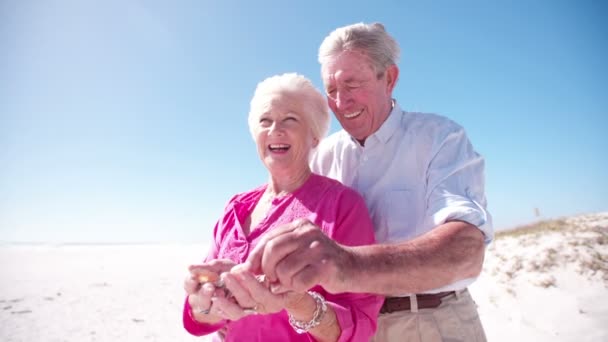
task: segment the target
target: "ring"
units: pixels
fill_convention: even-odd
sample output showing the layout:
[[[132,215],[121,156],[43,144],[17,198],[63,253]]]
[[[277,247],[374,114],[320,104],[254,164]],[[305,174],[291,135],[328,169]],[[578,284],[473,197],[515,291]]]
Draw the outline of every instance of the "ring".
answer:
[[[210,308],[202,310],[198,310],[199,315],[200,314],[204,314],[206,315],[210,313]]]
[[[243,312],[247,314],[257,314],[258,312],[258,306],[257,303],[254,307],[248,308],[243,308]]]

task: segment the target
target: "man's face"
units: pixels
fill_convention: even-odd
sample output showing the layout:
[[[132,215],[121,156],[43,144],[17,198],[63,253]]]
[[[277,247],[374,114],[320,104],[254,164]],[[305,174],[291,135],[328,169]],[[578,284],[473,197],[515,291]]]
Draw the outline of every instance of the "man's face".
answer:
[[[367,137],[377,131],[389,114],[391,109],[391,94],[396,78],[396,65],[379,75],[373,67],[368,57],[358,51],[345,51],[322,65],[321,72],[329,106],[344,129],[353,137],[363,143]]]

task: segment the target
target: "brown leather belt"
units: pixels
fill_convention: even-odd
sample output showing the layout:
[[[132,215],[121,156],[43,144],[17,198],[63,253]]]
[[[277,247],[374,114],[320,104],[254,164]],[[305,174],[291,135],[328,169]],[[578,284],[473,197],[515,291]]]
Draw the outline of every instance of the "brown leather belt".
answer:
[[[411,304],[409,295],[404,297],[386,297],[379,313],[390,313],[400,311],[411,310]],[[456,293],[453,291],[448,292],[442,292],[434,294],[417,294],[416,298],[418,306],[418,309],[431,308],[435,308],[439,306],[442,302],[442,298]]]

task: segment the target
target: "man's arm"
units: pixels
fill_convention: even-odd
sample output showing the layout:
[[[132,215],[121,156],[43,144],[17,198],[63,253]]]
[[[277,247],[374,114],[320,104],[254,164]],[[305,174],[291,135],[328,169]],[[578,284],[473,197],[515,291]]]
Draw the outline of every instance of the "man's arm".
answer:
[[[382,244],[353,248],[348,251],[351,255],[348,266],[342,269],[343,276],[345,288],[360,292],[369,292],[387,295],[400,295],[408,293],[419,293],[438,288],[466,278],[475,277],[481,272],[485,250],[483,233],[473,225],[462,221],[452,221],[441,225],[421,236],[412,240],[391,244]]]
[[[250,270],[265,273],[274,284],[276,292],[291,289],[302,291],[319,284],[332,293],[345,292],[364,292],[388,295],[425,292],[467,278],[477,276],[481,270],[485,250],[483,233],[473,225],[460,221],[448,222],[415,239],[400,243],[350,247],[340,245],[330,239],[311,223],[306,221],[300,221],[272,231],[262,240],[250,254],[247,263]]]

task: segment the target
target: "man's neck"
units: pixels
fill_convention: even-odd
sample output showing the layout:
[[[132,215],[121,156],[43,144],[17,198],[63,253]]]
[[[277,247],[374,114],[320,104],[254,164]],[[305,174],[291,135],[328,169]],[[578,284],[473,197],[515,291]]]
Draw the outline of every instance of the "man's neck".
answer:
[[[384,123],[389,117],[393,110],[396,104],[395,100],[391,98],[390,103],[390,108],[379,126],[374,133],[377,132]],[[361,146],[365,146],[365,143],[366,139],[370,136],[367,136],[362,139],[356,139],[359,143]]]

